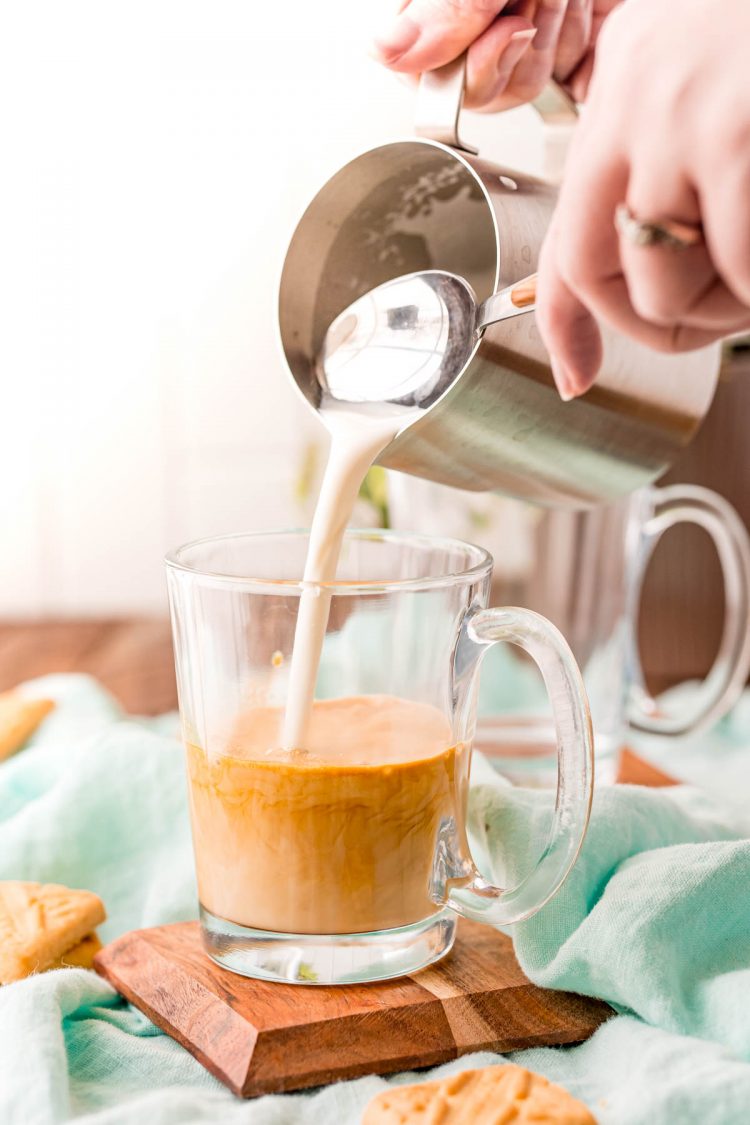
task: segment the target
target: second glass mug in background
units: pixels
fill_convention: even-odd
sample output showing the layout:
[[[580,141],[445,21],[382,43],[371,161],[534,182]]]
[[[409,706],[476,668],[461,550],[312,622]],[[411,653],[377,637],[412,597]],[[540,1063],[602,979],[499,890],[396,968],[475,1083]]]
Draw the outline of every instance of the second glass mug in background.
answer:
[[[389,480],[390,519],[396,528],[407,523],[425,533],[438,525],[461,534],[472,505],[484,503],[489,508],[474,512],[477,538],[482,534],[488,546],[506,542],[507,567],[499,547],[492,600],[511,600],[547,616],[565,635],[583,675],[593,720],[598,781],[614,781],[618,756],[629,728],[671,738],[704,729],[727,713],[740,694],[750,672],[750,537],[735,509],[717,493],[699,486],[681,484],[643,489],[617,503],[581,511],[544,509],[504,498],[478,500],[474,494],[456,492],[394,473]],[[666,713],[648,693],[641,668],[637,628],[641,588],[648,563],[664,532],[679,523],[692,523],[704,529],[714,541],[723,574],[725,613],[721,643],[711,670],[689,697],[681,696],[678,713]],[[518,782],[548,784],[555,781],[554,733],[545,699],[532,667],[508,648],[491,655],[483,678],[475,746],[489,755],[502,771]]]
[[[331,603],[325,640],[313,724],[333,715],[326,742],[289,753],[278,748],[299,599],[308,535],[300,533],[231,536],[188,544],[167,558],[181,719],[188,757],[190,805],[204,944],[210,956],[226,968],[261,979],[326,984],[384,979],[416,971],[446,954],[453,943],[457,915],[504,925],[533,914],[556,892],[574,862],[586,831],[592,792],[593,749],[590,717],[580,673],[561,634],[539,615],[524,609],[487,609],[493,560],[484,550],[454,540],[367,531],[347,532],[336,584],[315,589]],[[485,653],[501,640],[522,647],[544,677],[556,725],[560,768],[554,817],[539,858],[516,888],[500,890],[486,882],[473,865],[465,830],[479,667]]]

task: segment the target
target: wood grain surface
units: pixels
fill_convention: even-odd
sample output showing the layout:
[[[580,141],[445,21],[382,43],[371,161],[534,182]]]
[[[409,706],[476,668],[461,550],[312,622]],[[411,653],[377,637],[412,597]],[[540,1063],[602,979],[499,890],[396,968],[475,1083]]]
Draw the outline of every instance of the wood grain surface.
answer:
[[[666,787],[678,784],[677,780],[641,758],[626,746],[621,752],[618,769],[617,778],[618,783],[636,784],[651,787]]]
[[[177,708],[177,698],[173,655],[169,622],[161,619],[86,620],[46,621],[0,623],[0,691],[7,690],[26,680],[55,672],[84,672],[96,677],[119,701],[127,712],[143,715],[155,715]],[[658,672],[650,667],[648,677],[651,690],[657,693],[678,680],[691,674],[692,663],[677,673],[665,673],[662,666],[667,659],[662,646]]]
[[[648,569],[641,599],[640,628],[641,649],[647,682],[654,694],[681,680],[702,677],[710,667],[719,645],[724,608],[721,574],[716,552],[705,531],[685,524],[667,532]],[[726,355],[714,401],[698,434],[659,484],[684,483],[699,484],[715,490],[732,503],[750,530],[750,443],[747,432],[750,409],[750,347],[736,348]]]
[[[454,950],[443,961],[411,977],[376,984],[333,987],[288,985],[245,979],[214,964],[204,953],[197,921],[127,933],[97,954],[95,969],[155,1023],[184,1046],[236,1094],[246,1097],[310,1087],[359,1076],[432,1066],[477,1050],[507,1051],[532,1046],[568,1044],[585,1040],[613,1011],[599,1000],[537,988],[527,980],[516,960],[510,939],[488,926],[461,920]]]
[[[164,619],[100,619],[76,621],[7,622],[0,624],[0,691],[12,688],[22,681],[53,672],[83,672],[93,675],[116,696],[127,712],[153,716],[177,707],[174,663],[169,622]]]

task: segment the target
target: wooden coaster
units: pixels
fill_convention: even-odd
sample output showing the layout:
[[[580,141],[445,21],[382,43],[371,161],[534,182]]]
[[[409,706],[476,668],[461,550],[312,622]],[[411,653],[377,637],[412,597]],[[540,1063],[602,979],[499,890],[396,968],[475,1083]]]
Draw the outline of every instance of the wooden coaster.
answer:
[[[203,951],[198,922],[182,923],[127,933],[98,953],[94,968],[163,1030],[177,1040],[236,1094],[245,1097],[305,1088],[374,1073],[382,1074],[436,1065],[478,1050],[506,1051],[535,1046],[575,1043],[588,1038],[613,1011],[601,1001],[539,988],[528,981],[515,959],[511,939],[488,926],[460,920],[454,950],[441,962],[411,977],[376,984],[327,987],[278,984],[243,978],[214,964]]]
[[[600,1001],[531,985],[516,961],[511,940],[491,927],[459,919],[455,948],[445,960],[411,977],[376,984],[329,987],[276,984],[247,979],[214,965],[203,950],[197,921],[127,933],[96,954],[94,968],[159,1027],[178,1041],[236,1094],[245,1097],[301,1089],[373,1073],[381,1074],[433,1066],[478,1050],[504,1052],[534,1046],[571,1044],[588,1038],[613,1011]],[[651,785],[676,784],[673,780],[627,750],[622,755],[618,781]]]

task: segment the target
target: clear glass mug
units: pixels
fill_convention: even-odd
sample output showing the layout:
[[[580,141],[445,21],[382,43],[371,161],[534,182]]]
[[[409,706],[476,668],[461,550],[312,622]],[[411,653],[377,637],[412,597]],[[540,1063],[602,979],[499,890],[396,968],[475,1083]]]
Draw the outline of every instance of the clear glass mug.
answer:
[[[307,746],[290,752],[278,748],[307,544],[306,532],[230,536],[188,544],[168,556],[167,564],[181,719],[187,751],[190,806],[204,945],[211,958],[232,971],[262,979],[327,984],[385,979],[416,971],[446,954],[454,939],[457,914],[495,924],[509,924],[533,914],[557,891],[575,861],[586,830],[591,802],[593,750],[590,717],[580,672],[563,637],[548,621],[523,608],[486,609],[493,561],[485,551],[458,541],[384,532],[347,532],[336,584],[319,589],[331,604]],[[486,883],[473,864],[465,832],[471,752],[480,666],[485,653],[502,640],[520,647],[538,667],[546,685],[557,730],[559,769],[556,809],[541,857],[517,887],[503,890]]]
[[[729,503],[712,490],[686,483],[640,490],[616,504],[580,511],[536,508],[520,501],[500,500],[489,512],[498,516],[494,530],[488,516],[483,533],[507,543],[507,563],[513,545],[516,553],[512,566],[499,559],[493,582],[493,599],[516,601],[548,617],[564,634],[583,673],[594,726],[598,780],[614,781],[618,753],[630,729],[672,738],[705,728],[726,714],[740,694],[750,671],[750,539],[740,517]],[[647,692],[640,663],[638,633],[640,593],[648,563],[664,532],[684,521],[702,527],[713,540],[723,572],[725,613],[721,643],[712,668],[703,681],[670,713]],[[480,692],[480,717],[475,744],[505,773],[518,782],[547,784],[554,780],[556,766],[554,726],[539,678],[521,654],[505,649],[490,656]],[[433,484],[393,477],[391,512],[396,527],[411,519],[421,531],[440,524],[459,531],[461,506],[477,502],[468,494],[454,493],[449,497]]]

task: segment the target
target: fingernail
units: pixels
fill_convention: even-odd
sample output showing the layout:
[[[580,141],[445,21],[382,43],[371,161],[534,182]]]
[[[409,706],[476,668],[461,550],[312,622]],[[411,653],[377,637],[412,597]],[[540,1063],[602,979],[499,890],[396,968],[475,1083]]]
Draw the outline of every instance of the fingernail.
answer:
[[[566,0],[548,0],[538,6],[536,17],[539,36],[535,45],[537,50],[546,50],[553,47],[557,44],[563,19],[567,5]]]
[[[497,70],[497,76],[498,80],[497,93],[501,92],[502,85],[509,77],[512,70],[526,52],[537,33],[536,28],[515,32],[510,38],[498,61]]]
[[[509,43],[521,42],[522,41],[531,42],[537,35],[537,28],[530,28],[519,31],[513,33],[510,38]]]
[[[417,41],[421,33],[421,27],[405,13],[401,13],[389,26],[385,32],[375,37],[373,43],[375,57],[387,64],[391,64],[397,61],[411,49]]]
[[[550,357],[550,364],[554,379],[561,399],[565,402],[571,401],[577,394],[575,383],[566,365],[554,357]]]

